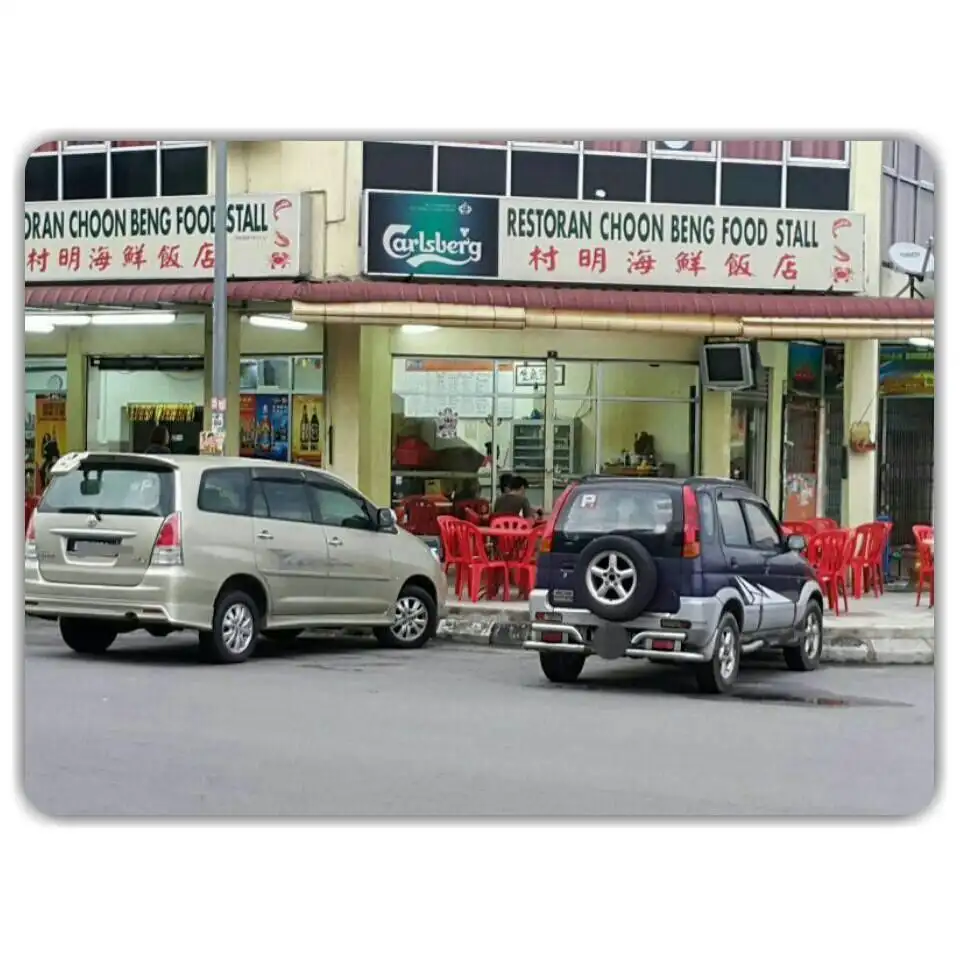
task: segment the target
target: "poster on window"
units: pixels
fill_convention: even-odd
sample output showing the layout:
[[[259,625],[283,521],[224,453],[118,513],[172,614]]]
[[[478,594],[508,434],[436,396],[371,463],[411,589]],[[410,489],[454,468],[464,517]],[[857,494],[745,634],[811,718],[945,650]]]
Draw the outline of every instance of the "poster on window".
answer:
[[[292,431],[291,443],[294,461],[317,467],[323,467],[323,444],[325,432],[325,417],[324,396],[302,394],[293,396]]]
[[[251,457],[256,456],[256,429],[257,397],[252,394],[241,394],[240,401],[240,431],[239,452],[240,456]]]
[[[61,395],[38,395],[35,402],[35,434],[34,457],[35,495],[41,495],[46,488],[50,469],[59,457],[65,453],[66,433],[66,399]]]
[[[286,396],[264,395],[256,395],[255,451],[254,455],[259,458],[285,461],[289,461],[289,401]]]
[[[815,473],[786,473],[785,503],[783,521],[788,522],[812,521],[816,516],[816,510],[817,478]]]

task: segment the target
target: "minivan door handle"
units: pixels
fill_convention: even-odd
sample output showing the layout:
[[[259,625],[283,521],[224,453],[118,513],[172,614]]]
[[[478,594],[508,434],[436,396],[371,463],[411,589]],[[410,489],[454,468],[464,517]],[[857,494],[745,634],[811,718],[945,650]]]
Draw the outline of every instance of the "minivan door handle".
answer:
[[[331,546],[338,547],[343,545],[343,541],[339,536],[334,536],[328,539],[328,544]]]
[[[729,567],[736,569],[739,565],[737,558],[731,557],[729,560]]]
[[[273,535],[267,530],[262,530],[257,534],[257,538],[263,540],[270,540],[274,539]]]

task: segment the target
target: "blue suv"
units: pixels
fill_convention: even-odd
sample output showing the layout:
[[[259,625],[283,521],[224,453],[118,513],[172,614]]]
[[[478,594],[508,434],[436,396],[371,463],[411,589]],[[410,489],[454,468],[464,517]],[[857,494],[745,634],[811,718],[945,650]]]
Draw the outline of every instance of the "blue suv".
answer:
[[[805,672],[817,668],[822,651],[823,597],[813,571],[801,554],[803,537],[784,537],[766,501],[736,481],[712,478],[667,479],[588,477],[569,486],[559,499],[542,538],[535,587],[530,597],[531,635],[523,647],[539,652],[543,674],[554,683],[576,682],[590,654],[606,659],[635,658],[691,665],[701,692],[726,694],[736,682],[741,656],[765,647],[782,649],[788,668]]]

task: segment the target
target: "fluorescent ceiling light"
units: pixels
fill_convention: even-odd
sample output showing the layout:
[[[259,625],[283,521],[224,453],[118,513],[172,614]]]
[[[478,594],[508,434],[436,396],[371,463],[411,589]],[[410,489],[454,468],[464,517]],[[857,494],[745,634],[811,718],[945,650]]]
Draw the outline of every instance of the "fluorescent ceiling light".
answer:
[[[302,321],[293,320],[286,317],[270,315],[254,315],[249,318],[249,323],[254,326],[264,328],[277,329],[291,331],[301,331],[306,329],[308,325],[306,322]]]
[[[28,313],[27,318],[28,322],[36,322],[49,323],[55,326],[85,326],[90,324],[91,320],[91,315],[72,312],[50,312],[42,311]]]
[[[150,325],[168,325],[174,323],[176,319],[176,313],[154,312],[142,312],[138,313],[123,313],[94,315],[92,321],[93,325],[101,326]]]
[[[35,334],[48,334],[53,332],[54,328],[53,323],[48,319],[30,315],[25,316],[25,332]]]
[[[934,348],[935,342],[933,338],[921,337],[912,337],[907,340],[911,345],[922,348]]]
[[[405,324],[401,326],[402,333],[416,335],[437,332],[441,328],[435,325],[415,324]]]

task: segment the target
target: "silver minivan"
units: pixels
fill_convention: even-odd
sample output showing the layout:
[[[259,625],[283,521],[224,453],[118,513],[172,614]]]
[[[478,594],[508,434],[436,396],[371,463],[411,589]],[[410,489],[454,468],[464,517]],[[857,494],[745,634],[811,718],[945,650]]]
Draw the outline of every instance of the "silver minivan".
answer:
[[[51,470],[52,480],[28,525],[24,555],[25,614],[59,622],[62,638],[75,652],[103,654],[120,633],[143,628],[157,637],[182,629],[198,631],[203,659],[221,663],[246,661],[260,637],[294,637],[307,628],[371,628],[382,645],[418,649],[433,636],[446,611],[447,581],[430,547],[398,527],[392,510],[378,507],[331,473],[305,466],[237,458],[87,452],[66,454]]]

